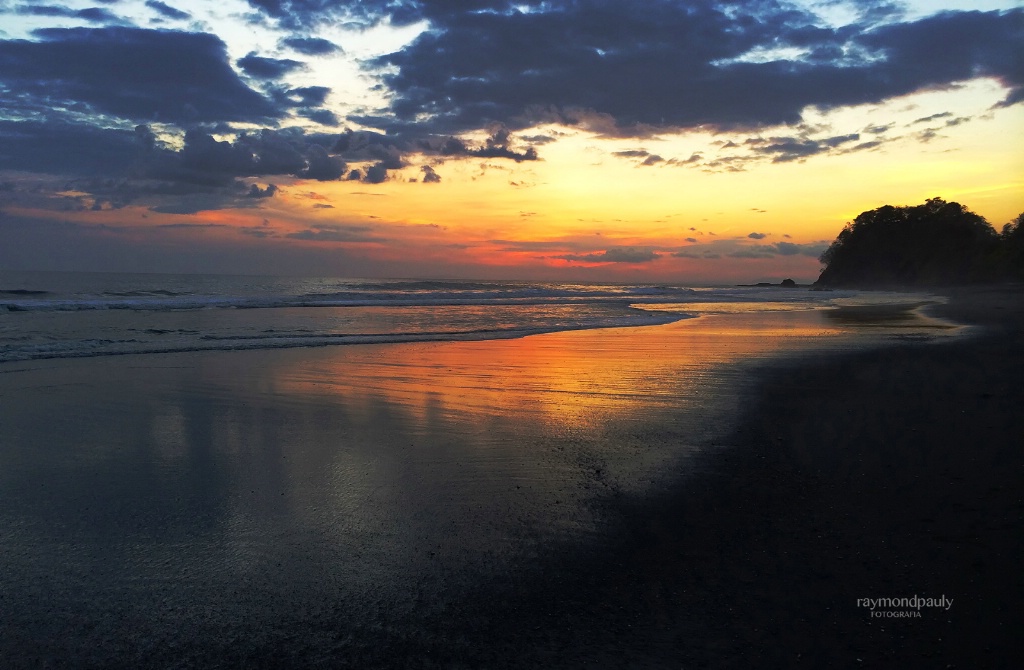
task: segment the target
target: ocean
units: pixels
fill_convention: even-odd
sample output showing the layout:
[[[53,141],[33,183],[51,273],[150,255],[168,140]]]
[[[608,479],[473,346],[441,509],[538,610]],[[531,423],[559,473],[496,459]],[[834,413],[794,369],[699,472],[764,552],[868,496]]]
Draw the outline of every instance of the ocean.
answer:
[[[700,287],[666,284],[596,284],[508,281],[387,280],[237,276],[90,273],[0,273],[0,362],[131,354],[324,346],[355,344],[514,338],[544,332],[657,325],[708,314],[811,310],[846,305],[921,301],[921,296],[904,294],[865,294],[852,291],[817,292],[777,287]]]
[[[576,598],[603,613],[586,566],[599,562],[625,537],[658,529],[631,527],[632,511],[695,481],[732,442],[731,432],[750,404],[755,368],[798,357],[877,346],[893,338],[939,339],[958,330],[910,308],[935,299],[920,295],[772,288],[517,282],[314,279],[158,275],[4,273],[0,275],[0,611],[0,655],[9,667],[516,667],[549,664],[517,661],[517,637],[502,637],[501,626],[547,636],[548,604],[573,610]],[[614,625],[627,636],[629,620]]]

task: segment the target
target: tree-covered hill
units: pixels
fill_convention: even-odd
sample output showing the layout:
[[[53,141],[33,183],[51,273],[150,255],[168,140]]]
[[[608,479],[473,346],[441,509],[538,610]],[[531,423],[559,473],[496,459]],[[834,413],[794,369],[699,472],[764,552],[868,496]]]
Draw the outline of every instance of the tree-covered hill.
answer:
[[[954,285],[1020,279],[1024,279],[1024,213],[1005,227],[1001,235],[983,218],[958,203],[933,198],[918,206],[885,206],[862,213],[849,223],[820,258],[824,268],[817,282],[820,286],[857,286],[861,287]]]

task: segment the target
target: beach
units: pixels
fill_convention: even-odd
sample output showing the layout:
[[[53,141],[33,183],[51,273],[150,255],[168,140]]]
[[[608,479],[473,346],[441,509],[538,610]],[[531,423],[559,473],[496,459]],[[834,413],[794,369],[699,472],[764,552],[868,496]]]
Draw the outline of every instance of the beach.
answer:
[[[661,325],[549,333],[507,340],[381,344],[273,350],[168,353],[6,363],[0,370],[4,444],[2,453],[3,655],[13,667],[721,667],[920,665],[966,667],[1013,665],[1020,596],[1021,388],[1022,301],[1019,290],[951,292],[948,303],[917,312],[852,309],[721,314]],[[858,600],[913,597],[953,599],[949,608],[921,608],[919,617],[876,616]],[[977,324],[963,333],[951,323]]]

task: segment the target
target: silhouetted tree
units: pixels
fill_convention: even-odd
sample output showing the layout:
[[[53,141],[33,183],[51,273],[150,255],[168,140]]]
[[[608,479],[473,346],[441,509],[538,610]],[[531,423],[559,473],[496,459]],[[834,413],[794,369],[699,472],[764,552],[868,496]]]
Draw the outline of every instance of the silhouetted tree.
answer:
[[[856,285],[861,286],[958,284],[990,280],[998,277],[999,269],[995,257],[1001,239],[986,220],[958,203],[933,198],[918,206],[897,207],[888,205],[862,213],[844,229],[819,259],[825,266],[818,280],[821,285]]]
[[[1012,221],[1004,226],[1000,238],[1000,248],[999,259],[1007,276],[1011,278],[1024,280],[1024,213],[1021,213]]]

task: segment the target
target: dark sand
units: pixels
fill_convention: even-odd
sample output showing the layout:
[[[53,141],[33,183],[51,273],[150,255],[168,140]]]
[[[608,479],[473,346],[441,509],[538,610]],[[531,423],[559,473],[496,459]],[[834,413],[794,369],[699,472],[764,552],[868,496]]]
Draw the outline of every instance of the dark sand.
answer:
[[[1024,667],[1020,634],[1024,630],[1021,521],[1024,504],[1024,293],[1018,288],[951,290],[949,304],[931,308],[935,315],[978,326],[973,337],[942,343],[910,344],[864,353],[786,363],[764,371],[755,403],[725,449],[706,458],[706,472],[688,479],[665,498],[628,504],[618,545],[600,556],[568,560],[540,579],[517,605],[517,617],[506,617],[495,639],[535,651],[538,664],[572,667],[910,667],[941,668]],[[952,599],[949,610],[922,608],[919,618],[873,618],[857,599],[914,596]],[[530,631],[521,621],[548,621],[542,631]],[[861,318],[848,312],[838,316],[845,321]],[[869,310],[859,316],[870,320],[880,317]]]
[[[621,527],[611,544],[551,554],[540,565],[513,575],[499,588],[484,589],[438,625],[435,637],[407,650],[392,648],[389,662],[370,651],[359,663],[452,667],[681,668],[844,667],[983,668],[1022,667],[1022,497],[1024,493],[1024,296],[1019,289],[949,291],[950,303],[929,309],[937,316],[979,326],[972,337],[939,343],[908,343],[868,352],[792,361],[763,370],[754,405],[721,451],[707,456],[701,473],[688,475],[674,491],[659,498],[616,501]],[[922,608],[915,618],[873,618],[857,599],[915,597],[952,599],[949,609]],[[840,320],[890,321],[898,316],[857,310],[836,315]]]
[[[335,585],[253,560],[250,580],[281,579],[275,602],[251,603],[246,581],[239,582],[237,596],[205,597],[203,575],[182,575],[195,593],[189,607],[176,580],[144,587],[154,602],[133,608],[83,603],[78,584],[92,584],[95,578],[78,570],[104,571],[102,546],[94,562],[71,555],[83,548],[53,543],[74,559],[64,574],[57,553],[53,577],[40,584],[9,574],[0,582],[18,586],[16,603],[0,588],[0,611],[18,605],[17,625],[0,624],[0,644],[9,667],[282,667],[421,668],[534,667],[690,668],[695,667],[1020,667],[1021,587],[1022,405],[1024,301],[1019,290],[955,292],[935,314],[981,326],[973,337],[923,343],[909,341],[861,353],[811,356],[764,365],[754,397],[735,433],[717,441],[719,447],[686,462],[679,481],[658,496],[632,494],[627,487],[597,499],[603,530],[590,541],[538,543],[529,560],[515,560],[508,569],[466,582],[439,563],[437,584],[453,584],[410,612],[385,609],[366,619],[331,596]],[[949,610],[923,609],[920,618],[873,618],[857,599],[916,596],[953,599]],[[847,310],[832,315],[841,324],[900,321],[900,314]],[[182,482],[195,500],[216,494],[222,484],[214,480]],[[127,562],[136,577],[166,573],[177,558],[169,553],[155,567]],[[96,592],[110,597],[120,569],[112,563]],[[254,619],[231,620],[217,638],[218,609]],[[18,526],[4,540],[30,558],[35,546],[17,545]],[[4,562],[34,575],[39,569],[10,554]],[[147,628],[166,619],[182,627],[155,635]],[[26,584],[39,592],[39,605],[25,608]],[[294,559],[286,526],[280,530],[281,551]],[[264,505],[273,519],[279,503],[255,498],[245,504]],[[322,425],[324,408],[306,410],[313,425]],[[112,535],[138,535],[139,529],[111,528]],[[238,365],[248,359],[241,355],[215,359]],[[122,401],[130,408],[135,396],[128,387]],[[217,412],[219,399],[211,395],[209,413]],[[193,509],[178,501],[175,514]],[[152,518],[177,519],[162,510]],[[260,586],[263,599],[275,592]]]

